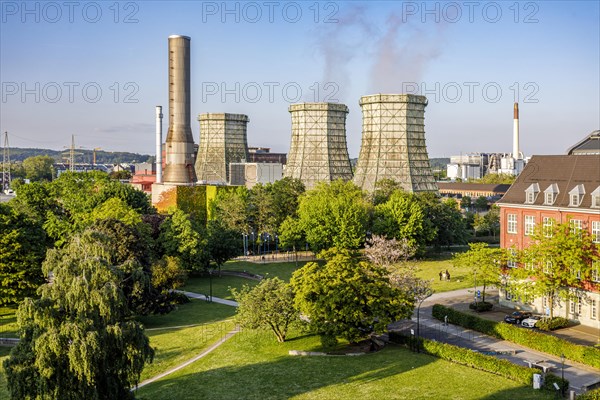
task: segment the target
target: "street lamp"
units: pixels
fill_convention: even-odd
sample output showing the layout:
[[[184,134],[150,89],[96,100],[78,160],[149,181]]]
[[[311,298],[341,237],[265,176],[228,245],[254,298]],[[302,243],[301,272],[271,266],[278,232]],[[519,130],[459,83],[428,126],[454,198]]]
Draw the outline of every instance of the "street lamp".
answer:
[[[561,359],[561,394],[564,399],[565,392],[564,377],[564,366],[565,356],[562,352],[560,357]]]
[[[477,301],[478,303],[477,291],[476,274],[476,270],[474,270],[474,287],[475,307],[477,311]]]
[[[209,274],[209,303],[212,303],[212,272],[209,268],[208,272]]]
[[[433,290],[431,288],[427,288],[417,300],[418,300],[417,314],[417,352],[420,352],[420,308],[424,300],[431,296],[433,294]]]

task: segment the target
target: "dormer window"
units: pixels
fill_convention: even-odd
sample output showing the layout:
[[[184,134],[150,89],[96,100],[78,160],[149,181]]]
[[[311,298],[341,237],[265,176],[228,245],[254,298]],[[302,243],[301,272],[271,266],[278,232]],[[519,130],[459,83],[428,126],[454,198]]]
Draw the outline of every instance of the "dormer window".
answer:
[[[525,191],[526,195],[526,199],[525,203],[528,204],[533,204],[539,192],[540,191],[539,186],[537,183],[532,183]]]
[[[580,184],[576,186],[569,192],[570,200],[569,206],[572,207],[579,207],[585,193],[584,185]]]
[[[596,208],[600,208],[600,186],[598,186],[591,194],[592,199],[591,203],[591,207]]]
[[[545,189],[544,194],[544,204],[547,205],[553,205],[556,200],[557,197],[559,192],[558,186],[555,182]]]

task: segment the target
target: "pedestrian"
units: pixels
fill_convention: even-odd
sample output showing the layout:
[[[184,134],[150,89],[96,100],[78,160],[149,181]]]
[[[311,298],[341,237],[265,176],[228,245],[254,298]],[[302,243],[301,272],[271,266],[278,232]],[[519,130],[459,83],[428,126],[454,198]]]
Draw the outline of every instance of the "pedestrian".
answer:
[[[442,275],[443,275],[442,271],[439,272],[439,276],[440,282],[442,279]]]
[[[450,272],[449,274],[448,270],[446,270],[445,275],[446,275],[446,279],[449,280],[450,280]]]

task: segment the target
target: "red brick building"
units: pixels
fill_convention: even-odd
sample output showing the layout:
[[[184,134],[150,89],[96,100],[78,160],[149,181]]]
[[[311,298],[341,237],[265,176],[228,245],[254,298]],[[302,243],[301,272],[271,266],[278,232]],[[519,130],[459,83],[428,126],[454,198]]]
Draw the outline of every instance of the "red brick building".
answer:
[[[600,244],[600,154],[595,154],[580,155],[533,156],[523,171],[502,199],[497,203],[500,207],[501,241],[501,248],[520,250],[529,246],[530,237],[536,225],[548,226],[554,223],[569,223],[576,229],[585,229],[591,233],[594,241]],[[576,301],[562,302],[556,310],[558,315],[577,320],[582,324],[600,328],[600,263],[594,263],[592,273],[591,291],[585,293]],[[509,294],[501,292],[501,304],[535,311],[543,314],[543,299],[535,299],[532,303],[522,304],[513,300]]]

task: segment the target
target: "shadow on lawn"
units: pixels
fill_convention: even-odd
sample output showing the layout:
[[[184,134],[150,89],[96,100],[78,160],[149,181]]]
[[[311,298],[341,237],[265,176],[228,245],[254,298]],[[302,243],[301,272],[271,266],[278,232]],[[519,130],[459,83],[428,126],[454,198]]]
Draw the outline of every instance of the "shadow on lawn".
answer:
[[[268,362],[261,362],[235,367],[222,367],[171,378],[158,385],[153,385],[144,390],[136,397],[141,400],[160,399],[277,399],[288,398],[320,389],[331,385],[344,384],[360,385],[383,379],[421,367],[435,361],[435,358],[426,356],[413,357],[411,353],[396,353],[404,355],[411,361],[400,362],[387,356],[379,360],[372,360],[378,354],[373,354],[357,357],[342,356],[332,357],[280,357]]]
[[[504,400],[508,399],[529,400],[541,400],[548,399],[548,400],[556,398],[555,394],[547,390],[531,390],[526,392],[521,389],[507,389],[502,391],[501,391],[490,394],[480,398],[483,400]]]

